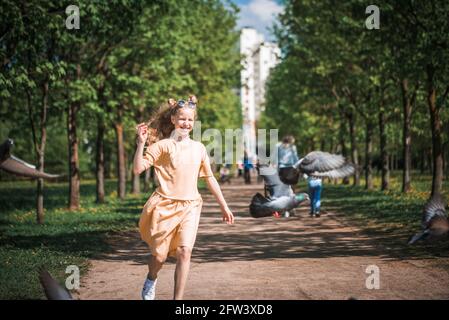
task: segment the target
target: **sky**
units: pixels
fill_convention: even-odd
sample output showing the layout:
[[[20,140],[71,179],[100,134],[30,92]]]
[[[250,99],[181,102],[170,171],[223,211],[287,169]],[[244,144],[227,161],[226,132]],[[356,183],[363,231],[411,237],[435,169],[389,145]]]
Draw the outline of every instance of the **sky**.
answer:
[[[245,26],[249,26],[254,28],[260,33],[264,34],[265,40],[272,41],[275,39],[266,28],[273,26],[272,25],[275,20],[275,16],[283,11],[283,8],[279,1],[273,0],[233,0],[233,2],[239,6],[240,10],[239,14],[239,18],[237,26],[239,29]]]

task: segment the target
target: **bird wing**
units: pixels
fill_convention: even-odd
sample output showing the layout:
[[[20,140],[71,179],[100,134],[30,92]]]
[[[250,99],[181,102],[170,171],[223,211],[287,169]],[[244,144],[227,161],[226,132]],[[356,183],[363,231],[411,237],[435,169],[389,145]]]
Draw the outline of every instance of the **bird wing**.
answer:
[[[432,196],[430,200],[425,204],[422,220],[422,225],[423,229],[427,228],[429,225],[431,220],[437,218],[445,220],[447,220],[447,213],[446,213],[444,200],[440,194],[436,193],[436,194]]]
[[[272,200],[265,204],[266,207],[270,208],[274,211],[282,211],[290,209],[291,206],[293,201],[294,201],[292,197],[287,196],[283,196]]]
[[[252,217],[257,218],[265,217],[270,216],[273,214],[273,210],[265,205],[270,202],[269,201],[269,200],[259,193],[256,193],[253,197],[249,207],[249,210]]]
[[[342,166],[342,167],[327,171],[323,172],[317,172],[317,171],[310,173],[311,176],[320,177],[327,177],[332,179],[343,178],[354,174],[355,169],[353,164],[348,163]]]
[[[250,215],[256,218],[271,216],[275,212],[281,212],[290,209],[294,207],[294,200],[289,197],[281,197],[273,200],[269,200],[264,197],[258,192],[253,198],[250,205]]]
[[[291,196],[283,196],[279,198],[269,201],[270,202],[264,205],[269,208],[270,208],[274,211],[276,211],[280,212],[293,209],[299,206],[301,202],[308,200],[308,197],[305,193],[303,200],[298,200],[295,195]]]
[[[71,294],[63,287],[50,275],[48,271],[41,269],[39,273],[39,279],[48,300],[73,300]]]
[[[334,178],[340,178],[348,176],[353,174],[355,169],[354,165],[346,162],[345,158],[343,156],[320,151],[314,151],[309,153],[303,158],[298,161],[294,166],[296,168],[302,172],[310,176],[314,176]]]
[[[429,235],[429,230],[424,230],[426,231],[420,232],[412,236],[408,242],[408,245],[414,244],[416,241],[427,238]]]
[[[271,198],[278,198],[284,196],[290,196],[294,193],[290,186],[285,184],[280,180],[279,175],[276,169],[272,167],[260,167],[260,174],[264,180],[265,183],[268,188]]]
[[[303,158],[299,162],[298,168],[304,173],[319,172],[324,172],[332,170],[340,167],[345,164],[345,160],[343,156],[339,155],[331,154],[327,152],[318,151],[314,151],[309,153]]]
[[[55,175],[49,174],[36,170],[35,166],[32,165],[22,160],[11,155],[11,156],[0,164],[0,168],[10,173],[22,176],[33,178],[43,178],[50,179],[59,177],[59,175]]]

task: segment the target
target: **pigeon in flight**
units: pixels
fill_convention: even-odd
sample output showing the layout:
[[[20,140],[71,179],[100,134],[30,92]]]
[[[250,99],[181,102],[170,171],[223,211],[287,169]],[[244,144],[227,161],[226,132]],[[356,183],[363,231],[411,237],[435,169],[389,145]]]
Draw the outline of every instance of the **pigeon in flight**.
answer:
[[[265,165],[260,165],[260,174],[264,180],[266,186],[269,193],[268,199],[258,192],[253,197],[250,206],[250,215],[257,218],[270,216],[291,210],[297,207],[304,201],[309,200],[309,197],[307,193],[301,193],[295,194],[290,185],[285,184],[281,181],[277,172],[273,167],[269,167]]]
[[[44,290],[45,295],[48,300],[74,300],[70,293],[55,280],[46,269],[41,269],[39,272],[39,279],[42,286]]]
[[[0,169],[10,173],[31,178],[42,178],[49,179],[61,177],[58,175],[49,174],[42,172],[38,171],[34,166],[10,154],[10,150],[13,145],[13,140],[7,139],[4,143],[0,145]]]
[[[422,231],[417,233],[411,237],[408,243],[409,245],[414,243],[420,240],[433,240],[440,239],[445,236],[449,236],[449,223],[448,216],[445,209],[445,204],[441,195],[437,193],[426,203],[424,207],[421,226],[422,226]]]
[[[309,176],[320,177],[327,177],[333,179],[339,178],[343,178],[354,174],[355,168],[353,164],[347,162],[343,156],[320,151],[314,151],[309,153],[303,158],[298,161],[294,166],[298,171]]]

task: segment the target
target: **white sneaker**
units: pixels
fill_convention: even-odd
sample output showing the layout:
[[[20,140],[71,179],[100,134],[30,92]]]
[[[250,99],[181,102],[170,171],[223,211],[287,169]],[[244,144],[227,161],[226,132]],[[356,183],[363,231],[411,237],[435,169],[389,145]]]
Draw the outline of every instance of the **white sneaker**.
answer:
[[[146,278],[142,291],[142,299],[145,300],[154,300],[155,298],[155,292],[157,281],[157,279],[153,280]]]

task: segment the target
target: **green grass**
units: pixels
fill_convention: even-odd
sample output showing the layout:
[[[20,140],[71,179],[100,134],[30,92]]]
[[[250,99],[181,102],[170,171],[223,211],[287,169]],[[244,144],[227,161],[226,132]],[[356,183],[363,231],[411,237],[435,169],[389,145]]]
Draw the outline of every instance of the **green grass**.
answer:
[[[107,240],[110,235],[136,228],[140,213],[144,204],[150,193],[143,194],[138,196],[128,195],[126,200],[121,201],[116,198],[116,181],[107,181],[106,185],[107,203],[99,205],[95,203],[95,181],[84,181],[81,186],[81,210],[72,213],[66,209],[68,188],[66,183],[47,184],[45,188],[45,223],[37,226],[34,208],[35,203],[35,183],[21,181],[19,182],[0,182],[0,271],[0,299],[39,299],[44,297],[37,278],[37,271],[40,266],[44,266],[63,284],[66,276],[65,270],[68,265],[76,265],[80,267],[82,273],[86,271],[88,259],[98,254],[106,253],[110,250]]]

